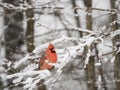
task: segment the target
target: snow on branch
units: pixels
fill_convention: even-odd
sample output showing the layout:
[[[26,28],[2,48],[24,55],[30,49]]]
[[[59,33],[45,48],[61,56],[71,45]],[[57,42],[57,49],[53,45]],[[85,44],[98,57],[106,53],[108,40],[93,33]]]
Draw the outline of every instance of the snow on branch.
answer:
[[[28,60],[29,56],[29,54],[27,55],[23,58],[21,60],[20,59],[18,63],[17,61],[14,65],[14,68],[20,67],[18,66],[24,63]]]
[[[56,46],[56,51],[58,56],[58,60],[57,63],[48,63],[51,64],[55,67],[55,69],[54,71],[44,70],[38,70],[38,59],[39,61],[41,51],[43,51],[48,46],[49,42],[44,44],[40,46],[35,48],[31,54],[27,54],[24,58],[16,62],[15,61],[14,67],[15,69],[23,65],[23,64],[27,64],[26,65],[20,72],[10,75],[7,76],[7,80],[8,79],[14,78],[13,82],[14,84],[18,83],[22,83],[23,85],[23,89],[26,89],[31,90],[36,87],[36,86],[40,81],[41,79],[45,79],[44,85],[45,83],[47,86],[48,82],[50,85],[49,89],[51,89],[54,85],[55,81],[59,78],[60,74],[62,74],[62,70],[68,63],[69,62],[78,55],[78,52],[83,52],[85,46],[89,47],[88,50],[88,52],[86,54],[86,58],[84,62],[85,62],[84,67],[86,67],[86,63],[87,65],[89,61],[89,57],[93,54],[92,53],[90,49],[90,48],[93,43],[101,40],[101,42],[98,42],[103,44],[103,39],[105,38],[101,36],[97,37],[96,37],[95,33],[89,32],[91,33],[87,35],[82,38],[70,37],[63,36],[50,42],[51,43],[55,45],[60,43],[64,41],[73,42],[71,41],[76,41],[78,42],[76,46],[74,46],[58,49]],[[118,34],[120,31],[118,30],[115,32],[116,31],[109,33],[110,36],[114,36]]]
[[[44,70],[40,71],[41,70],[37,71],[31,71],[25,72],[21,73],[23,72],[12,74],[13,75],[8,75],[7,78],[8,79],[15,77],[27,76],[31,76],[39,74],[39,76],[40,74],[43,79],[45,78],[45,75],[41,75],[44,74],[48,75],[46,74],[50,75],[50,72],[48,70]]]
[[[46,82],[45,83],[49,81],[51,81],[48,83],[52,83],[50,87],[52,87],[54,82],[55,82],[59,76],[62,72],[62,70],[67,64],[67,63],[71,61],[72,59],[73,58],[77,56],[78,51],[83,50],[83,48],[85,45],[89,45],[88,46],[92,43],[93,37],[83,38],[86,39],[90,39],[85,41],[87,42],[82,43],[82,41],[79,37],[79,39],[74,37],[73,39],[73,37],[69,38],[71,37],[62,36],[61,38],[54,40],[50,43],[55,44],[56,44],[61,42],[65,40],[71,41],[80,40],[81,44],[79,44],[76,46],[71,47],[67,47],[63,49],[61,49],[63,53],[63,57],[59,58],[61,57],[58,58],[58,62],[56,64],[52,64],[54,65],[56,70],[55,71],[53,77],[52,76],[50,71],[46,70],[37,70],[38,66],[38,63],[29,63],[24,69],[17,73],[10,75],[9,75],[5,78],[9,79],[14,78],[13,83],[20,83],[24,84],[23,88],[25,89],[26,88],[30,90],[32,90],[29,88],[34,88],[37,84],[38,83],[39,83],[41,79],[46,79]],[[18,68],[19,67],[26,62],[33,60],[34,56],[32,58],[29,53],[28,55],[26,55],[23,59],[19,60],[19,63],[18,61],[14,64],[14,68]],[[33,50],[34,55],[38,54],[43,49],[47,47],[49,43],[46,43],[38,47]],[[59,49],[57,52],[58,56],[59,56]],[[46,78],[50,77],[49,78],[49,79]],[[57,77],[57,78],[53,78],[56,77]],[[28,78],[25,78],[26,77]]]
[[[60,0],[52,0],[52,1],[45,3],[41,3],[43,4],[39,3],[39,4],[34,2],[34,4],[30,5],[29,5],[26,3],[22,2],[22,5],[16,6],[15,5],[8,3],[10,4],[6,3],[0,3],[0,7],[2,7],[6,9],[15,10],[20,10],[25,11],[29,9],[38,9],[47,8],[52,8],[47,6],[45,5],[49,5],[57,2],[58,1]],[[59,9],[63,7],[52,7],[53,10],[54,9]]]
[[[34,57],[32,59],[38,57],[37,53],[38,55],[45,47],[46,49],[49,44],[49,43],[50,42],[46,43],[38,47],[33,50]],[[27,55],[23,58],[21,60],[20,59],[18,63],[18,61],[14,64],[14,68],[17,68],[23,64],[25,64],[25,61],[27,64],[27,60],[30,59],[31,59],[31,55],[32,54],[29,54]],[[78,38],[73,38],[75,37],[70,38],[63,35],[61,38],[57,39],[52,41],[51,43],[56,44],[65,40],[70,40],[68,41],[72,40],[70,41],[79,40]]]
[[[0,3],[0,6],[8,9],[15,10],[23,10],[24,11],[28,9],[41,9],[39,8],[43,9],[42,8],[52,9],[65,10],[66,10],[66,7],[56,6],[58,7],[54,6],[47,6],[50,5],[59,1],[60,0],[53,0],[51,1],[46,3],[42,3],[42,5],[39,1],[39,3],[33,2],[34,4],[31,6],[27,4],[23,3],[23,7],[21,6],[15,6],[11,4],[5,3]],[[87,11],[89,8],[89,10],[100,11],[109,12],[114,13],[112,12],[117,13],[120,11],[120,10],[116,9],[108,9],[94,8],[90,7],[92,8],[88,7],[90,8],[86,7],[83,8],[79,7],[75,7],[73,8],[69,8],[69,10],[77,10],[75,9],[80,10]],[[68,11],[68,8],[67,9]]]
[[[105,11],[110,12],[119,12],[120,10],[116,9],[103,9],[99,8],[87,7],[83,8],[79,7],[75,7],[74,9],[78,9],[86,11],[88,10],[92,10],[96,11],[94,10],[98,11],[102,11],[107,12]]]
[[[76,30],[84,32],[90,34],[94,33],[92,30],[84,29],[76,27],[72,25],[68,25],[70,24],[66,22],[68,21],[63,20],[65,21],[61,21],[70,28]]]
[[[114,36],[120,35],[120,29],[119,29],[117,30],[116,30],[110,33],[111,38],[112,37],[116,37]]]

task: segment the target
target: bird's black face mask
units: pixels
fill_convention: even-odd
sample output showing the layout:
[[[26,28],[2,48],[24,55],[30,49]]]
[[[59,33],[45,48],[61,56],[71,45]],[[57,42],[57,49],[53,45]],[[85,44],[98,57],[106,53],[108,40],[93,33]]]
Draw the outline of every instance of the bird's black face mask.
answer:
[[[56,53],[55,50],[55,48],[50,48],[50,50],[52,53]]]

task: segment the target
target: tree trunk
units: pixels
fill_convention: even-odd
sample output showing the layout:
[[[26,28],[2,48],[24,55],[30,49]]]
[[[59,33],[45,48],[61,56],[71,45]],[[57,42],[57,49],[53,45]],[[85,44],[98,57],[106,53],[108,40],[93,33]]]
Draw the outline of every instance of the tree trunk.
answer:
[[[34,10],[33,9],[29,9],[26,11],[27,23],[26,36],[26,37],[27,50],[30,54],[33,50],[34,48],[34,19],[33,21],[34,15]],[[29,5],[33,4],[31,2],[31,0],[26,0]]]
[[[113,14],[111,14],[110,19],[112,23],[114,21],[117,20],[117,14],[115,13]],[[114,32],[114,30],[118,29],[118,25],[119,24],[115,23],[111,25],[111,28]],[[112,9],[116,9],[115,6],[115,0],[110,0],[111,8]]]
[[[120,78],[120,53],[114,52],[113,56],[114,55],[115,56],[114,67],[114,72],[115,86],[116,84],[115,90],[120,90],[120,80],[119,82]],[[120,35],[118,35],[114,37],[113,40],[113,46],[115,46],[116,42],[120,42]],[[111,22],[115,21],[116,19],[117,21],[117,14],[115,13],[116,14],[112,14],[110,17]],[[112,25],[111,24],[111,29],[114,31],[118,29],[118,24],[116,23]],[[115,5],[115,0],[110,0],[111,5],[111,9],[115,9],[116,8]],[[119,45],[118,47],[120,47]]]
[[[2,80],[1,82],[2,79],[0,77],[0,90],[3,90],[4,88]]]
[[[20,49],[21,45],[25,44],[24,43],[23,36],[23,27],[22,23],[23,17],[23,13],[21,11],[13,10],[8,8],[4,8],[5,13],[4,20],[4,24],[6,27],[4,33],[5,44],[4,42],[5,46],[5,52],[6,56],[5,57],[10,61],[12,62],[10,63],[16,62],[14,61],[20,58],[16,56],[18,55],[22,55],[22,53]],[[4,4],[5,3],[11,4],[15,6],[19,6],[19,1],[15,0],[3,0]],[[15,68],[14,71],[10,66],[8,67],[6,67],[6,69],[10,68],[7,72],[7,74],[15,73],[16,72]],[[8,80],[7,82],[8,86],[13,85],[12,82],[12,80]],[[8,89],[10,90],[13,88],[11,87]]]
[[[114,65],[115,63],[114,68],[114,73],[115,85],[116,85],[115,90],[120,90],[120,52],[115,55],[115,60]]]
[[[35,47],[34,44],[34,18],[33,20],[34,16],[34,10],[33,9],[29,9],[26,11],[27,23],[26,36],[27,50],[30,54],[31,53]],[[46,90],[46,86],[44,85],[40,86],[38,83],[38,90]],[[26,0],[29,5],[33,4],[31,2],[31,0]],[[43,84],[44,82],[44,80],[39,82],[42,82],[39,84]]]
[[[102,65],[96,66],[97,73],[98,71],[98,76],[97,77],[98,79],[101,78],[100,84],[99,82],[97,86],[98,88],[98,90],[103,90],[101,89],[107,90],[106,83],[106,81],[103,74],[102,62],[98,54],[99,54],[99,52],[97,48],[97,43],[94,44],[94,45],[96,56],[96,61]]]
[[[94,64],[95,60],[94,56],[90,56],[89,61],[89,62],[86,67],[86,73],[87,75],[86,79],[87,77],[87,82],[88,90],[96,90],[97,88],[95,86],[95,80],[96,82],[95,77],[95,69]],[[84,0],[84,3],[87,8],[88,15],[87,13],[86,18],[86,28],[90,30],[92,30],[92,16],[93,15],[89,15],[89,12],[91,14],[92,11],[88,8],[91,8],[92,6],[92,0]],[[86,50],[87,49],[83,50],[86,51]],[[92,48],[91,49],[92,51]]]
[[[79,29],[81,27],[80,23],[81,25],[80,20],[79,16],[74,16],[75,18],[76,25]],[[72,0],[72,4],[73,8],[77,7],[76,2],[76,0]],[[77,15],[78,13],[77,9],[74,9],[74,14]],[[80,33],[80,37],[82,37],[82,35],[83,37],[82,32],[77,32]]]
[[[88,90],[97,90],[96,86],[95,85],[96,82],[95,77],[95,72],[94,63],[95,61],[94,56],[90,56],[89,61],[89,62],[86,66],[86,70],[87,78],[87,82]]]
[[[84,0],[84,3],[87,8],[86,23],[86,28],[90,30],[92,30],[92,13],[91,15],[92,11],[90,9],[92,6],[92,0]]]
[[[5,48],[6,58],[9,60],[16,60],[16,59],[15,55],[20,53],[20,47],[23,43],[23,32],[22,23],[21,23],[23,19],[23,13],[20,11],[12,10],[7,8],[3,9],[5,10],[4,23],[4,24],[7,28],[6,27],[4,32],[5,44]],[[19,3],[15,0],[3,0],[3,2],[12,4],[16,6],[18,6]]]

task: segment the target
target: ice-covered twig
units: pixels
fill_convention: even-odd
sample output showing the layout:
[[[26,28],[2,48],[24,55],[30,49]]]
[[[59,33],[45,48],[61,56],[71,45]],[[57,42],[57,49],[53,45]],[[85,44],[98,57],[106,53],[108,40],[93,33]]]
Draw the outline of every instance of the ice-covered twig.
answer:
[[[89,62],[89,59],[91,55],[91,50],[89,48],[88,51],[87,56],[85,60],[84,68],[86,68],[86,66]]]
[[[42,78],[44,76],[45,79],[45,75],[48,75],[49,77],[50,73],[48,70],[44,70],[40,71],[41,70],[38,71],[31,71],[21,72],[10,75],[9,75],[5,78],[9,79],[15,77],[28,76],[39,75],[37,74],[41,75]]]
[[[116,35],[120,35],[120,29],[119,29],[117,30],[116,30],[110,33],[111,38],[112,37],[115,37]]]
[[[15,68],[19,67],[22,63],[23,65],[28,59],[29,55],[28,53],[25,57],[20,60],[19,59],[19,63],[18,60],[16,63],[15,61],[14,68]]]
[[[40,52],[40,50],[47,47],[49,43],[45,43],[45,44],[42,45],[38,47],[33,50],[33,54],[34,52],[35,54]],[[50,43],[55,44],[60,42],[64,40],[65,38],[66,37],[61,37],[61,38],[51,41]]]
[[[70,28],[73,29],[80,31],[85,32],[89,34],[92,34],[94,32],[91,30],[85,29],[74,27],[76,26],[70,25],[65,21],[62,22]]]
[[[57,44],[64,41],[64,40],[69,41],[79,41],[78,45],[64,48],[58,49],[56,47],[56,49],[58,56],[58,62],[56,63],[49,63],[52,64],[54,67],[55,65],[55,71],[56,72],[52,72],[52,74],[54,73],[54,75],[52,75],[50,71],[46,70],[41,70],[37,71],[38,65],[38,63],[35,63],[29,64],[22,70],[18,73],[17,73],[10,75],[7,76],[7,79],[13,78],[14,77],[13,83],[20,83],[21,81],[22,80],[24,84],[23,88],[26,89],[32,90],[37,84],[41,79],[45,79],[46,81],[45,80],[44,84],[50,83],[50,88],[52,88],[56,80],[59,78],[60,74],[62,74],[62,70],[68,63],[69,62],[75,58],[78,54],[78,52],[83,52],[83,50],[84,46],[91,47],[91,44],[95,41],[99,40],[101,38],[95,38],[94,36],[88,35],[86,37],[80,38],[71,37],[70,39],[70,37],[62,36],[62,37],[55,40],[51,41],[52,44]],[[47,48],[47,47],[49,43],[46,43],[38,47],[33,50],[33,54],[37,54],[38,55],[41,51],[42,50],[46,48]],[[34,57],[34,55],[33,56],[32,58],[30,55],[31,54],[28,55],[24,58],[19,61],[20,62],[15,62],[18,63],[14,66],[17,68],[20,64],[27,62],[25,61],[29,61],[30,57],[32,60]],[[88,49],[87,58],[85,60],[85,65],[86,67],[86,63],[87,65],[89,61],[89,58],[91,54],[90,48]]]

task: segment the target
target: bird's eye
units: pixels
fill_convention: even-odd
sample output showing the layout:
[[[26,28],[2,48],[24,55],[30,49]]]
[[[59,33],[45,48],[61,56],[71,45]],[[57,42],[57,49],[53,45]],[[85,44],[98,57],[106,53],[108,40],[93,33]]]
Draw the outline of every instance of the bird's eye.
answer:
[[[55,50],[55,48],[51,48],[50,50],[52,53],[56,53]]]

